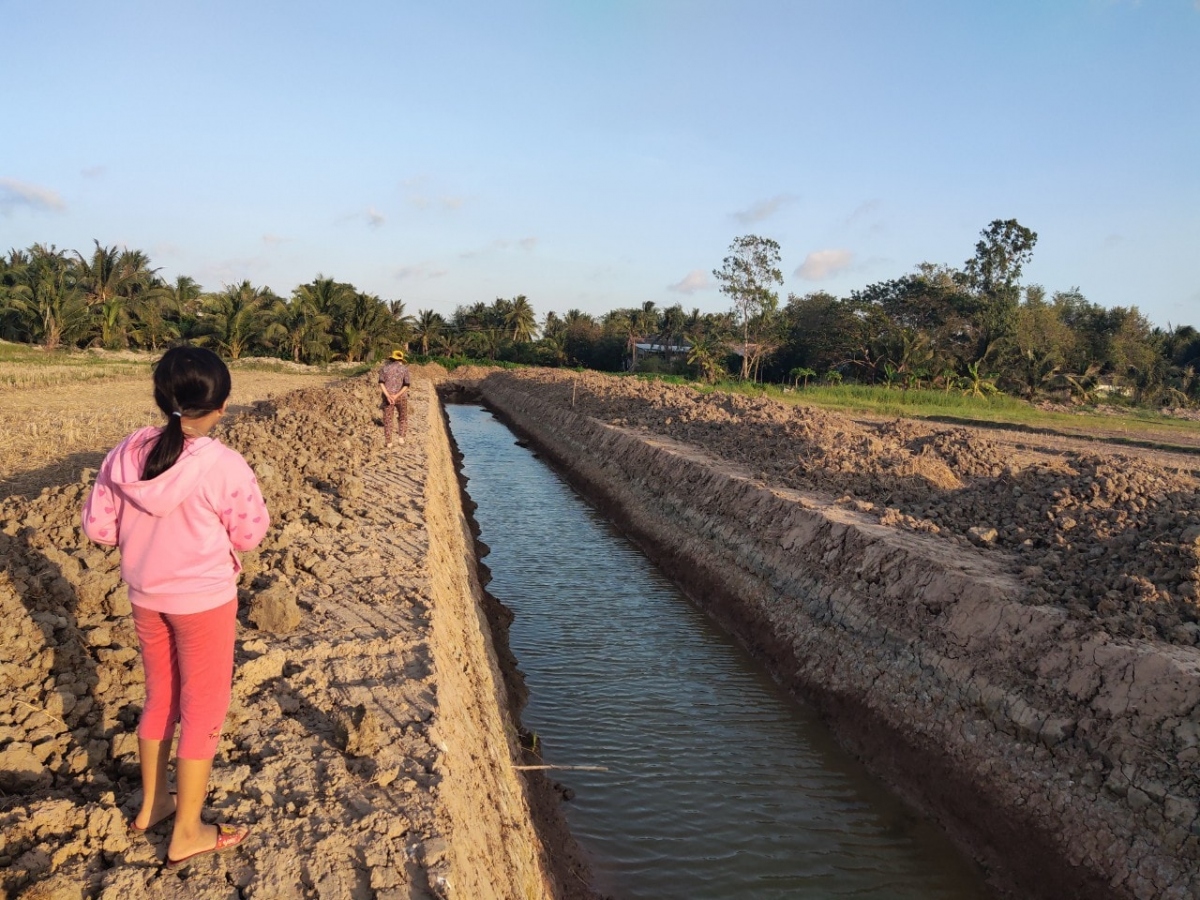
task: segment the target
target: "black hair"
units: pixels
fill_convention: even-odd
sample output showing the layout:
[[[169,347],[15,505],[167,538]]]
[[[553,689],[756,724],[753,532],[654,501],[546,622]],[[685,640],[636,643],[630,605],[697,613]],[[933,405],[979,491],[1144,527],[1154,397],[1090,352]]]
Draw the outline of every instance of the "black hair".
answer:
[[[183,451],[185,440],[181,416],[195,418],[222,408],[231,392],[231,378],[227,366],[215,353],[204,348],[181,346],[169,349],[155,365],[153,376],[155,402],[167,417],[167,422],[146,459],[142,474],[142,480],[151,480],[174,465]]]

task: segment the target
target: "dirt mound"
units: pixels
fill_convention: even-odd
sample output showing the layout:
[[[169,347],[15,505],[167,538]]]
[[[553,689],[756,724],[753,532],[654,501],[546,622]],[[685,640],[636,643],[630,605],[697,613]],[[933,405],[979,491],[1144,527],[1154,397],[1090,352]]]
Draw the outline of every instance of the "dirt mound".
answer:
[[[690,443],[744,466],[769,483],[839,497],[887,525],[941,535],[945,540],[976,544],[1000,555],[1028,587],[1029,602],[1058,605],[1116,635],[1152,637],[1187,646],[1200,644],[1200,480],[1120,453],[1020,452],[962,428],[944,428],[903,419],[872,426],[811,407],[626,378],[539,370],[518,373],[543,398],[606,422]]]

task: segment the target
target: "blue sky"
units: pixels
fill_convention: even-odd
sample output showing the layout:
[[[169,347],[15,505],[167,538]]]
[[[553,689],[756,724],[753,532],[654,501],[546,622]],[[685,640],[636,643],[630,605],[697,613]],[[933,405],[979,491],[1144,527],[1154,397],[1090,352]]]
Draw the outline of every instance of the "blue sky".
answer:
[[[962,265],[990,220],[1015,218],[1040,236],[1023,280],[1056,291],[1078,286],[1094,303],[1139,307],[1155,324],[1200,324],[1200,0],[635,0],[532,2],[258,2],[23,2],[0,0],[5,39],[0,84],[7,116],[0,152],[0,249],[45,243],[88,253],[94,241],[144,250],[166,278],[190,274],[209,290],[246,279],[284,294],[321,273],[419,309],[451,313],[455,306],[525,293],[539,313],[577,308],[594,313],[650,301],[709,312],[729,308],[712,279],[734,237],[753,232],[781,243],[786,294],[826,290],[838,295],[909,272],[921,261]]]

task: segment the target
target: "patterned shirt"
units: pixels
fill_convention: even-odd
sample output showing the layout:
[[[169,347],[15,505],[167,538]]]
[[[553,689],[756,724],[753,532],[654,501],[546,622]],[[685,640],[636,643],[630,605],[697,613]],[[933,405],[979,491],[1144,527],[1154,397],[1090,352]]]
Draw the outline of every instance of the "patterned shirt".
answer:
[[[391,396],[395,396],[402,387],[410,385],[410,375],[409,368],[402,362],[395,360],[389,360],[381,368],[379,375],[379,382]]]

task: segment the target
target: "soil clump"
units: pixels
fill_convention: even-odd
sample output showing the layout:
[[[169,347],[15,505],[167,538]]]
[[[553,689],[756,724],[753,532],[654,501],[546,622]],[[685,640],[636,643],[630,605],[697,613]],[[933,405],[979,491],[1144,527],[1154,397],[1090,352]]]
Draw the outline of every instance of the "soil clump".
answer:
[[[1152,638],[1184,646],[1200,646],[1200,461],[1170,457],[1164,466],[1137,454],[1078,447],[1020,451],[984,436],[978,428],[941,427],[904,419],[871,425],[813,407],[730,394],[702,393],[690,388],[637,379],[542,372],[534,388],[549,402],[566,403],[575,413],[636,431],[666,436],[746,467],[769,484],[826,494],[888,526],[936,535],[949,542],[978,547],[998,556],[1028,585],[1027,602],[1057,605],[1115,635]]]

